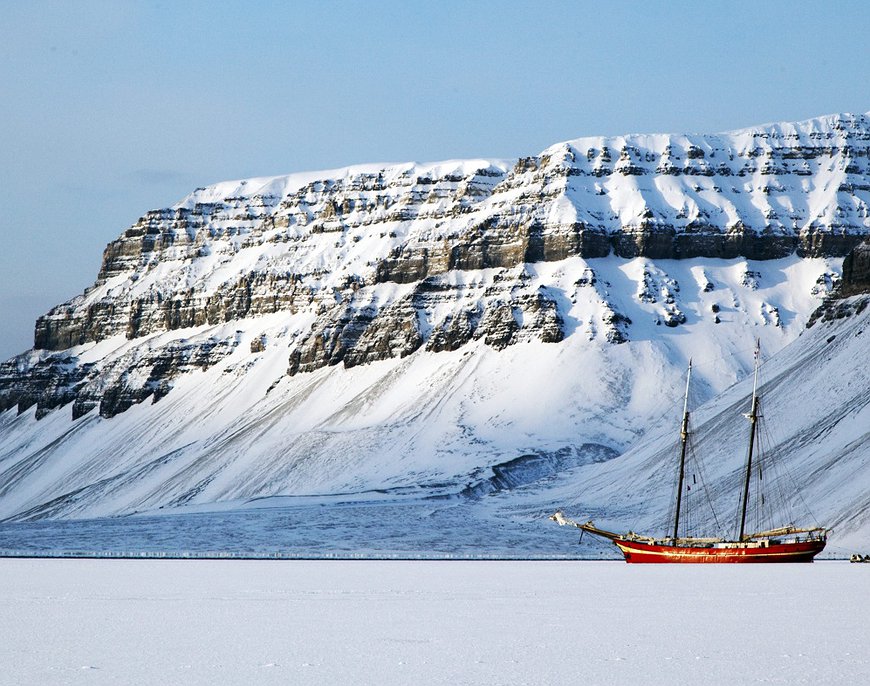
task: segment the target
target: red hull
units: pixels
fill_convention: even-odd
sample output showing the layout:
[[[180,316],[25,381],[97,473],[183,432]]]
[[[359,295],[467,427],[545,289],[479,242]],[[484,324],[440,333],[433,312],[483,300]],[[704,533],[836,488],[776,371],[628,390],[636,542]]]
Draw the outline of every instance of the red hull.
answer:
[[[826,542],[822,540],[813,540],[784,543],[772,543],[764,547],[751,544],[737,547],[741,544],[732,544],[736,547],[697,547],[667,545],[626,540],[614,540],[615,544],[619,547],[628,563],[725,563],[812,562],[815,555],[823,550]]]

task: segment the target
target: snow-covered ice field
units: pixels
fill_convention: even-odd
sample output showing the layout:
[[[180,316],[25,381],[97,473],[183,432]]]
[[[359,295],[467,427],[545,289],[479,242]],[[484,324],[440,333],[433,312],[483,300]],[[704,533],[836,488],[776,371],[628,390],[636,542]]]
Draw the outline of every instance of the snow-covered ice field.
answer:
[[[791,566],[630,566],[620,562],[279,561],[77,560],[0,559],[0,683],[5,684],[511,684],[629,684],[870,683],[867,619],[870,566],[831,562]]]

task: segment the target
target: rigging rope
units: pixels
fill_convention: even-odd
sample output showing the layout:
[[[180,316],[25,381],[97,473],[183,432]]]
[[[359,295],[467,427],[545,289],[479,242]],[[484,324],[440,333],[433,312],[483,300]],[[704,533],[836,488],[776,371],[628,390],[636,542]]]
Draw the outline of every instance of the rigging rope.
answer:
[[[708,482],[702,460],[699,459],[694,448],[693,442],[689,443],[691,461],[696,467],[700,480],[703,491],[715,525],[715,532],[718,536],[723,531],[714,506],[713,499],[707,486]]]

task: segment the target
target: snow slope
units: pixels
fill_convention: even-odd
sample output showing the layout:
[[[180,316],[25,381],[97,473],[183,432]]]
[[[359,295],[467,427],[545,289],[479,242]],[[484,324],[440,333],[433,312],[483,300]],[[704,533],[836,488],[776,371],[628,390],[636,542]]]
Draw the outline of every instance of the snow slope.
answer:
[[[650,261],[610,258],[585,261],[579,258],[524,267],[532,282],[563,289],[572,296],[557,303],[570,334],[558,345],[529,339],[498,351],[478,340],[452,352],[421,352],[353,368],[328,367],[290,377],[285,375],[286,347],[279,332],[287,326],[283,313],[225,325],[242,337],[234,352],[213,366],[180,377],[171,393],[155,403],[141,403],[108,420],[93,412],[72,422],[66,412],[55,411],[36,422],[33,409],[18,415],[12,409],[0,415],[0,517],[88,517],[114,515],[166,507],[269,496],[356,492],[413,487],[433,493],[455,493],[491,474],[490,467],[529,455],[563,456],[563,467],[618,453],[631,445],[681,395],[682,373],[689,356],[697,359],[699,396],[706,400],[744,376],[751,366],[753,339],[758,336],[768,351],[778,349],[796,337],[819,300],[818,279],[838,269],[839,259]],[[613,344],[594,334],[614,308],[632,322],[623,326],[629,342]],[[86,360],[135,343],[117,337],[83,349]],[[674,305],[685,315],[685,323],[675,328],[661,324],[667,307]],[[270,342],[259,356],[248,354],[248,339],[265,331]],[[675,294],[674,303],[665,303],[659,293],[650,303],[650,280]],[[597,276],[596,285],[576,285],[591,266]],[[486,271],[474,278],[491,280],[496,275]]]
[[[760,435],[761,446],[775,461],[764,475],[769,493],[781,483],[800,521],[759,522],[758,529],[786,525],[822,525],[833,529],[828,552],[866,551],[870,535],[870,371],[866,362],[870,329],[870,313],[866,309],[858,315],[817,323],[770,359],[760,370],[761,413],[767,430]],[[665,533],[676,480],[677,413],[669,425],[651,432],[642,442],[613,461],[576,471],[573,476],[583,487],[570,486],[562,490],[562,498],[580,518],[584,511],[601,513],[600,523],[604,528]],[[738,499],[744,473],[748,428],[741,415],[749,411],[753,379],[746,378],[693,412],[693,440],[713,501],[713,515],[699,489],[694,497],[699,501],[694,534],[718,534],[714,516],[730,535],[736,535]],[[867,295],[852,300],[866,301]]]

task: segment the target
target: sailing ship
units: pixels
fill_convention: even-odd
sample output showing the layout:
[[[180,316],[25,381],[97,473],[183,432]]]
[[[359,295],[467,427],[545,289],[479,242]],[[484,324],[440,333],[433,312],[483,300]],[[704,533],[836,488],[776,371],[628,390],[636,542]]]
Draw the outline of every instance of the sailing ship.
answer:
[[[620,534],[598,528],[591,522],[579,523],[567,518],[559,510],[549,518],[561,526],[570,525],[613,542],[621,550],[627,563],[750,563],[773,562],[811,562],[825,547],[828,530],[821,527],[801,528],[791,525],[750,533],[746,532],[747,512],[759,414],[758,374],[760,347],[757,343],[755,351],[755,366],[752,399],[749,413],[744,415],[750,422],[749,444],[739,508],[739,535],[735,538],[679,536],[679,530],[683,491],[686,473],[686,457],[689,434],[689,420],[688,399],[693,364],[689,361],[680,434],[680,452],[673,526],[669,536],[659,537],[645,536],[631,532]]]

